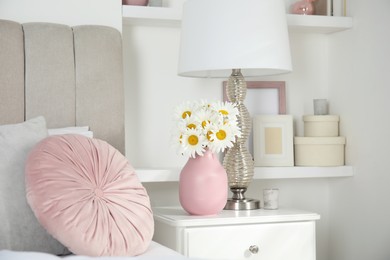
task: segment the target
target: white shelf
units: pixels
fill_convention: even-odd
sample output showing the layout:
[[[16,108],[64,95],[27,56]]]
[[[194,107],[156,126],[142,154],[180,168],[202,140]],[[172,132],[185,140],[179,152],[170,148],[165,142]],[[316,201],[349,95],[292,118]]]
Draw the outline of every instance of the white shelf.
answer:
[[[164,7],[136,6],[132,6],[122,5],[122,15],[124,24],[141,25],[164,26],[180,26],[181,20],[181,10],[177,9]]]
[[[297,166],[293,167],[255,167],[254,179],[276,179],[299,178],[324,178],[345,177],[349,177],[353,176],[353,166],[322,167],[300,167]]]
[[[336,167],[255,167],[254,179],[277,179],[300,178],[324,178],[345,177],[349,177],[353,176],[353,166],[338,166]],[[147,183],[148,182],[175,182],[179,181],[179,177],[181,168],[172,168],[168,169],[136,169],[136,172],[141,182]]]
[[[181,9],[177,8],[138,6],[128,6],[124,5],[122,8],[122,13],[124,24],[139,25],[166,26],[180,26],[181,20]],[[290,31],[294,32],[317,33],[322,33],[324,34],[336,32],[352,28],[353,22],[352,17],[338,17],[330,16],[308,15],[299,15],[287,14],[287,20]]]
[[[300,15],[287,14],[287,22],[289,27],[289,31],[297,32],[314,33],[320,33],[325,34],[332,33],[345,30],[352,28],[353,22],[352,17],[342,17],[328,16],[312,15],[308,15],[304,16]]]

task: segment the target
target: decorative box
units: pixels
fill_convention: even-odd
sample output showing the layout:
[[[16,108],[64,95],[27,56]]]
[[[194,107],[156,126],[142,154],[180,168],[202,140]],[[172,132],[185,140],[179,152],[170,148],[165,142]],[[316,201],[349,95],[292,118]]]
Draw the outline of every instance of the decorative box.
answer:
[[[330,137],[339,136],[339,116],[335,115],[305,115],[307,116],[303,116],[304,126],[304,136],[307,137]]]
[[[339,166],[344,165],[344,151],[346,141],[345,137],[294,137],[294,148],[295,166]]]

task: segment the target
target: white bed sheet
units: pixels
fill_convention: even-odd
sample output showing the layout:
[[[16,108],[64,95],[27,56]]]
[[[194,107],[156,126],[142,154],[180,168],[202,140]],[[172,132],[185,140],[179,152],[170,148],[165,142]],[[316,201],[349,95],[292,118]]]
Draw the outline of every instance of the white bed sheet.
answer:
[[[64,257],[60,257],[53,255],[45,253],[33,252],[25,252],[5,250],[0,250],[0,260],[64,260],[197,260],[194,258],[188,258],[171,249],[152,241],[147,251],[143,254],[138,256],[130,257],[93,257],[72,255]]]

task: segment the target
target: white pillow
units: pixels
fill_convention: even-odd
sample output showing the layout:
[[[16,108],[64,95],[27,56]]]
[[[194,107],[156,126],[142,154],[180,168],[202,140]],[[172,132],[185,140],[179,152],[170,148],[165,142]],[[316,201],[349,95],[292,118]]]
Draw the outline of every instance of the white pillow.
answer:
[[[46,252],[56,254],[61,254],[66,252],[66,248],[49,235],[43,227],[39,224],[27,202],[26,198],[24,169],[27,156],[31,149],[41,140],[47,137],[46,123],[44,117],[38,117],[22,123],[10,125],[4,125],[0,126],[0,249],[5,249],[25,251],[35,251]]]
[[[83,126],[79,127],[75,126],[76,127],[70,127],[58,128],[48,129],[48,132],[49,136],[67,134],[78,134],[83,135],[90,138],[93,138],[93,132],[89,130],[89,126]]]

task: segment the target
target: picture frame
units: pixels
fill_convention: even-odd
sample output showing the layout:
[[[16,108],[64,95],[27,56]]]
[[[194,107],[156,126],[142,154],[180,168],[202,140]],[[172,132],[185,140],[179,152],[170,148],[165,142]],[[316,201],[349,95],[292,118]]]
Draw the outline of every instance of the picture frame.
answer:
[[[286,98],[285,81],[247,81],[247,94],[244,103],[248,110],[251,115],[256,114],[286,114]],[[223,101],[228,101],[227,92],[227,81],[223,81]]]
[[[331,15],[334,16],[347,16],[347,0],[331,0]]]
[[[254,166],[294,166],[293,127],[293,115],[255,115],[253,122],[253,146]]]
[[[245,98],[244,103],[248,110],[248,111],[253,119],[253,115],[271,115],[286,114],[286,89],[284,81],[247,81],[247,93]],[[248,139],[247,144],[248,150],[252,155],[254,154],[253,145],[253,130]],[[227,92],[227,81],[223,81],[223,101],[228,101]]]

